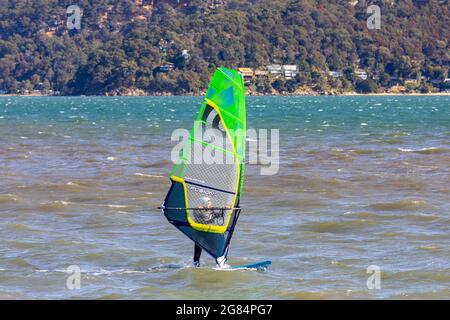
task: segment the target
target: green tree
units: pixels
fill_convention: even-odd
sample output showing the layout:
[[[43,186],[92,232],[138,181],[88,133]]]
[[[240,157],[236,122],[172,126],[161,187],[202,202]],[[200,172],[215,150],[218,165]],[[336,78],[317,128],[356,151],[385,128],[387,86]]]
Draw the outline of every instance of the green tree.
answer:
[[[361,93],[373,93],[377,92],[377,88],[378,90],[376,83],[372,80],[369,79],[367,80],[358,81],[355,86],[356,92]]]

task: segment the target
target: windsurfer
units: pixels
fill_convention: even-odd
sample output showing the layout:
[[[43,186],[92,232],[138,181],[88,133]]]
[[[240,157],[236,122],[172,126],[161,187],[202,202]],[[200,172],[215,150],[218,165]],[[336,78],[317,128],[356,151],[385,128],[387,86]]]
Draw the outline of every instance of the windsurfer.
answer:
[[[201,210],[196,210],[196,215],[199,220],[203,221],[203,223],[211,223],[214,218],[215,218],[214,209],[213,202],[212,204],[211,198],[205,196],[205,197],[201,198],[202,205],[195,207]],[[195,267],[200,267],[200,257],[202,253],[202,248],[196,243],[195,242],[194,249],[194,255],[193,262]],[[232,208],[228,205],[224,207],[227,209]]]
[[[196,214],[199,219],[208,222],[213,218],[213,210],[206,210],[209,208],[213,208],[213,206],[212,202],[210,198],[205,196],[201,199],[202,205],[195,207],[202,210],[196,210]],[[196,243],[195,242],[194,249],[194,256],[193,260],[195,268],[196,267],[200,267],[200,257],[202,252],[202,248]]]

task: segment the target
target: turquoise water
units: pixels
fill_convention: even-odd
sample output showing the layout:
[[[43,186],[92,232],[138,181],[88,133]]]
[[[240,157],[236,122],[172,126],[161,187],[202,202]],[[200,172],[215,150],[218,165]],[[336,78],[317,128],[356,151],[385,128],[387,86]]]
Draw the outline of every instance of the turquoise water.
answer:
[[[276,298],[300,299],[315,298],[450,298],[450,97],[376,96],[366,97],[247,97],[249,128],[280,130],[280,168],[276,175],[260,176],[260,165],[248,165],[242,205],[244,209],[233,239],[229,263],[235,265],[270,259],[275,262],[267,272],[214,270],[212,259],[204,255],[201,269],[190,268],[192,244],[168,223],[156,207],[160,205],[170,184],[167,177],[171,169],[170,152],[175,143],[169,140],[175,128],[190,128],[202,98],[195,97],[0,97],[0,298],[129,298],[134,299],[157,298]],[[67,268],[72,265],[81,266],[81,289],[71,290],[66,288]],[[369,265],[379,266],[381,271],[381,290],[369,290],[366,285]]]

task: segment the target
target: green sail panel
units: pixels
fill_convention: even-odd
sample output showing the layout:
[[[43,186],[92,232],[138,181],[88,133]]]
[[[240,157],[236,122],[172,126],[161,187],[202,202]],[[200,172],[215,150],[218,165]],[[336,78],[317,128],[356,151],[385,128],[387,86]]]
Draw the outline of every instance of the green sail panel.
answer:
[[[244,87],[242,76],[234,70],[222,68],[218,68],[214,74],[195,122],[190,134],[190,139],[183,149],[170,177],[172,184],[163,204],[163,213],[171,223],[215,258],[226,256],[231,237],[240,212],[239,205],[244,177],[244,170],[246,127],[245,98]]]

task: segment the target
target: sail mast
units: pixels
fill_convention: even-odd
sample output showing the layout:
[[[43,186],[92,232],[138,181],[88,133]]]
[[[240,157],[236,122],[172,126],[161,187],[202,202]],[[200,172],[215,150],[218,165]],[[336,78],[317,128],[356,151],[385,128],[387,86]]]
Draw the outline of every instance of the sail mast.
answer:
[[[226,259],[229,246],[240,211],[239,205],[243,183],[245,150],[246,124],[244,85],[241,75],[233,69],[218,68],[214,74],[191,133],[190,140],[186,148],[182,150],[180,158],[176,163],[170,177],[172,185],[161,208],[168,220],[177,228],[217,260],[218,264],[222,264]],[[199,163],[194,161],[196,154],[199,150],[207,156],[212,154],[222,156],[223,161],[203,161]]]

